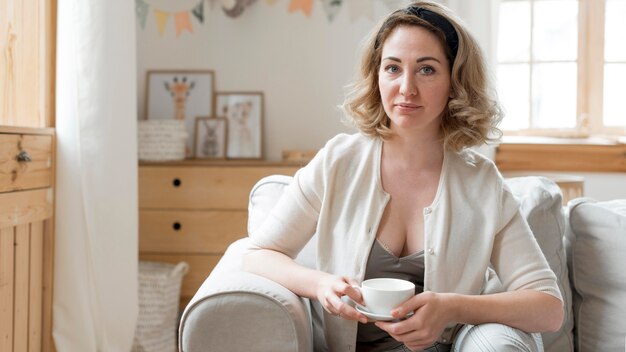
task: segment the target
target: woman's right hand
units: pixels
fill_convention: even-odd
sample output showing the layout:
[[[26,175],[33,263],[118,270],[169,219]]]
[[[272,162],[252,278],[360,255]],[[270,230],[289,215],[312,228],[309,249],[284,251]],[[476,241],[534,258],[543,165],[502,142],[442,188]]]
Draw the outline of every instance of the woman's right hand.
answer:
[[[317,298],[327,312],[333,315],[349,320],[355,320],[365,324],[368,320],[366,316],[360,313],[353,307],[343,301],[341,297],[345,295],[358,304],[364,305],[361,293],[357,287],[359,286],[357,282],[351,278],[329,275],[319,281],[317,289]]]

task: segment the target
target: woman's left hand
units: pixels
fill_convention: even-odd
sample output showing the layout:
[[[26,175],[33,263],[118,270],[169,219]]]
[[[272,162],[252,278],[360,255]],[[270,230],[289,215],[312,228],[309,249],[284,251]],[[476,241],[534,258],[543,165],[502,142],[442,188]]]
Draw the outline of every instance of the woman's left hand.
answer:
[[[400,318],[413,311],[414,315],[407,319],[399,322],[375,322],[376,326],[387,332],[395,339],[403,343],[412,350],[418,350],[431,346],[441,334],[449,322],[453,321],[451,303],[452,295],[432,292],[425,292],[414,296],[393,310],[391,315],[395,318]]]

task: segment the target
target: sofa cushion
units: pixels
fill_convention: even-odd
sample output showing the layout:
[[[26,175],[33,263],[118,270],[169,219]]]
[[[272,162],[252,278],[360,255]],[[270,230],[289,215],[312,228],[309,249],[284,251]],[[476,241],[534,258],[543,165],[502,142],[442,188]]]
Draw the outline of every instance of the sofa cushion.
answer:
[[[567,235],[567,246],[571,278],[574,291],[574,309],[576,316],[576,325],[575,338],[577,350],[581,352],[594,351],[624,351],[626,330],[626,199],[600,202],[587,198],[572,200],[568,205],[570,209],[569,216],[570,230]]]
[[[572,332],[574,324],[574,318],[572,312],[572,295],[569,281],[566,257],[563,240],[566,227],[565,216],[562,205],[562,197],[560,188],[552,181],[545,177],[530,176],[506,179],[506,183],[520,203],[520,208],[551,268],[557,277],[558,285],[564,300],[565,318],[564,324],[558,332],[542,334],[545,352],[558,352],[573,351],[573,339]]]

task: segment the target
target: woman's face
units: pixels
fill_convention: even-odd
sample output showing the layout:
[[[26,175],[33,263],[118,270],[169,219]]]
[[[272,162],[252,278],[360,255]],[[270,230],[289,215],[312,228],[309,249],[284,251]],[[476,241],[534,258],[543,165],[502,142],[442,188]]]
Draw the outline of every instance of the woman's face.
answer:
[[[442,45],[436,36],[422,27],[414,26],[399,26],[393,30],[384,43],[378,81],[381,98],[384,109],[391,121],[390,128],[397,133],[409,131],[432,133],[438,136],[442,116],[447,104],[451,91],[449,64]]]

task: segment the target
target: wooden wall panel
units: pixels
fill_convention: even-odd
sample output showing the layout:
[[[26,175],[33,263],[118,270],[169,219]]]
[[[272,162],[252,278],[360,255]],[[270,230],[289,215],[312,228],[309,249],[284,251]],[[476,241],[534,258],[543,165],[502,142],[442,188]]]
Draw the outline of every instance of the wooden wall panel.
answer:
[[[0,229],[0,351],[13,351],[13,314],[14,280],[14,227]]]
[[[9,172],[9,177],[0,180],[0,352],[55,351],[52,336],[52,306],[54,225],[52,220],[54,192],[52,188],[20,192],[7,193],[5,192],[54,186],[54,159],[47,158],[28,164],[27,171],[38,171],[29,175],[18,175],[26,168],[10,168],[15,152],[0,146],[0,152],[9,152],[9,161],[1,160],[2,172]],[[30,153],[29,138],[39,141],[45,139],[45,154],[50,154],[50,138],[52,142],[52,154],[54,155],[55,96],[56,14],[57,0],[0,0],[0,134],[28,135],[21,141]],[[36,153],[39,149],[39,143],[34,148]],[[39,135],[48,135],[42,139]]]
[[[30,282],[29,278],[30,266],[30,224],[16,226],[15,239],[15,280],[14,303],[14,351],[27,351],[28,347],[28,328],[29,306],[29,286]]]
[[[53,218],[48,220],[44,221],[43,254],[43,270],[42,291],[43,297],[42,328],[42,352],[55,352],[52,334],[52,314],[53,294],[54,266],[54,223]]]
[[[42,220],[50,218],[53,212],[52,193],[50,189],[38,189],[36,190],[24,191],[18,192],[0,193],[0,227],[14,226]]]
[[[54,37],[50,29],[55,22],[54,15],[56,2],[51,3],[45,0],[0,0],[0,52],[4,53],[0,57],[0,125],[39,127],[52,126],[53,102],[54,91],[52,87],[54,57]]]
[[[42,291],[43,281],[43,250],[44,222],[40,221],[31,224],[30,239],[30,247],[29,300],[28,338],[29,342],[28,349],[29,352],[41,352],[42,343],[42,311],[43,295]]]

